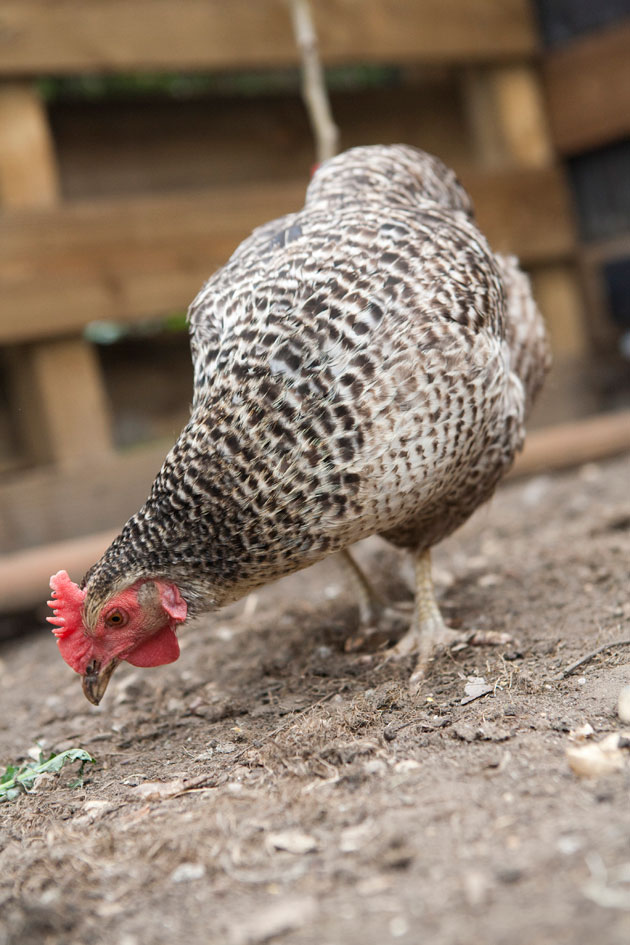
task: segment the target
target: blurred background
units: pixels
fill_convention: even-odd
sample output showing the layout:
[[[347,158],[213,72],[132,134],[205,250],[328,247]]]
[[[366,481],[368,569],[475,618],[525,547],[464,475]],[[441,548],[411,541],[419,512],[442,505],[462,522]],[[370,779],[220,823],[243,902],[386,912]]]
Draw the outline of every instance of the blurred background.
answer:
[[[13,613],[43,596],[58,542],[70,542],[60,563],[85,569],[105,547],[107,537],[141,504],[165,454],[187,417],[193,384],[184,312],[199,288],[255,225],[300,206],[316,152],[300,91],[299,59],[286,0],[58,0],[0,0],[0,612]],[[533,421],[538,428],[597,414],[620,417],[615,436],[630,436],[630,198],[630,0],[311,0],[341,149],[360,144],[405,142],[433,152],[454,167],[473,197],[479,221],[494,249],[516,253],[529,272],[551,332],[556,362]]]

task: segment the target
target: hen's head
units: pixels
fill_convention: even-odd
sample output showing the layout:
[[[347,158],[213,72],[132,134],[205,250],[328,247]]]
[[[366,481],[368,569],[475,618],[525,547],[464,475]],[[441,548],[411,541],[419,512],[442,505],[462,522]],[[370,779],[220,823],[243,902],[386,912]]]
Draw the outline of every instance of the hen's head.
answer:
[[[83,692],[94,705],[99,703],[106,689],[109,679],[119,662],[126,661],[135,666],[157,666],[175,661],[179,655],[179,646],[175,633],[176,626],[187,618],[187,606],[176,585],[160,580],[140,580],[114,594],[97,610],[85,606],[88,592],[72,582],[65,571],[61,571],[51,577],[52,600],[48,602],[55,615],[46,619],[52,624],[62,657],[68,665],[83,677]]]

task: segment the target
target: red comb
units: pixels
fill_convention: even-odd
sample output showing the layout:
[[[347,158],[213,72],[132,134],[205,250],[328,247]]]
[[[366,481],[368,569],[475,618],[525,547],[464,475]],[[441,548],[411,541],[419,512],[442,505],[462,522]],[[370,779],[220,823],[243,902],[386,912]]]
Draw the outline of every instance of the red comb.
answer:
[[[66,571],[60,571],[51,577],[50,584],[53,599],[47,602],[54,612],[54,616],[46,618],[49,623],[53,624],[53,632],[59,639],[75,631],[78,625],[82,624],[81,611],[86,592],[80,589],[76,583],[72,582]]]
[[[82,633],[74,637],[77,630],[83,630],[82,607],[86,594],[76,583],[72,582],[66,571],[60,571],[51,577],[50,584],[52,591],[52,600],[48,601],[48,606],[52,608],[54,615],[46,620],[53,625],[53,632],[57,638],[61,653],[65,661],[76,671],[82,673],[84,668],[85,657],[91,645]]]

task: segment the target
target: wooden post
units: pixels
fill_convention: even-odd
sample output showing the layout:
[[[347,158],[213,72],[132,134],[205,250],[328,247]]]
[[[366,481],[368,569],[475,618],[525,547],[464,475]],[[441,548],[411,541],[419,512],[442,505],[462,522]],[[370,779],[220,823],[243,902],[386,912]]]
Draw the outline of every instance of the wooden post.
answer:
[[[466,75],[463,92],[478,158],[482,164],[498,167],[512,166],[535,168],[547,167],[554,162],[554,152],[548,127],[544,101],[538,75],[534,66],[519,64],[470,70]],[[532,273],[532,280],[539,305],[547,321],[553,342],[556,361],[574,361],[585,356],[588,347],[582,299],[575,264],[567,263],[554,263]]]
[[[6,353],[12,408],[23,448],[29,461],[71,465],[96,458],[111,448],[111,432],[108,407],[98,361],[91,346],[80,338],[74,337],[9,349]],[[0,87],[0,203],[7,209],[45,208],[53,206],[59,201],[59,183],[53,145],[45,111],[35,87],[29,84],[7,83]]]

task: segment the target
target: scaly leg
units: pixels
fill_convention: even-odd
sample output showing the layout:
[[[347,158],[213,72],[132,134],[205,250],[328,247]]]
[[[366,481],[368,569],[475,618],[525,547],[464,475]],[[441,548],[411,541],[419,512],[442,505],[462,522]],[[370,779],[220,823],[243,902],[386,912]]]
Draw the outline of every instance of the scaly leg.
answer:
[[[391,650],[392,654],[401,656],[416,652],[420,653],[415,673],[424,668],[436,649],[461,639],[461,635],[449,628],[444,622],[436,600],[431,571],[431,552],[427,550],[415,556],[414,564],[416,593],[412,623],[408,631]]]
[[[337,558],[339,564],[353,590],[359,612],[359,621],[362,628],[371,626],[375,623],[384,605],[380,597],[371,585],[363,571],[354,559],[348,549],[342,549]]]
[[[507,634],[490,631],[461,633],[451,629],[444,622],[436,600],[431,571],[431,561],[430,550],[414,555],[416,589],[414,613],[411,625],[408,631],[389,652],[395,656],[403,656],[417,652],[418,658],[410,680],[410,687],[417,689],[425,677],[428,664],[437,651],[457,642],[476,645],[498,645],[511,642],[511,637]]]
[[[354,559],[349,550],[344,549],[337,555],[336,560],[347,578],[348,584],[352,587],[359,613],[359,632],[357,636],[350,637],[346,642],[345,650],[350,651],[361,649],[365,644],[367,640],[378,628],[382,629],[383,623],[395,626],[408,619],[408,611],[403,604],[387,605],[372,585],[362,569]]]

